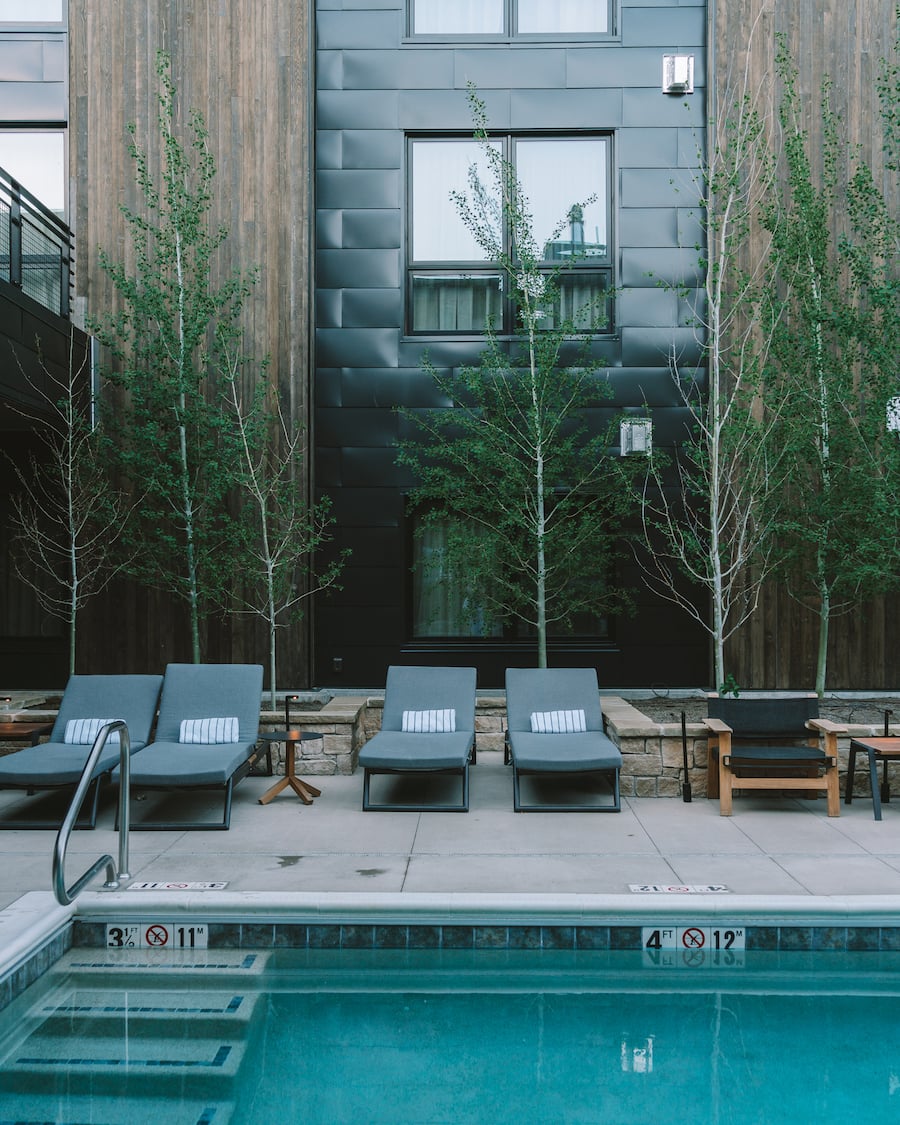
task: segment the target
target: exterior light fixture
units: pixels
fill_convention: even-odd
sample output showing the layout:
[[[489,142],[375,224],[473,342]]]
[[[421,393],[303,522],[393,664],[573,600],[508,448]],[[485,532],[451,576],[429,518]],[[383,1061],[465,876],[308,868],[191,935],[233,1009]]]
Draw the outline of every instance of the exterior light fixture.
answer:
[[[692,94],[694,90],[694,55],[685,55],[668,54],[663,56],[662,93],[674,95]]]
[[[622,456],[642,455],[647,456],[652,452],[652,420],[647,418],[631,418],[622,420],[620,424],[620,451]]]

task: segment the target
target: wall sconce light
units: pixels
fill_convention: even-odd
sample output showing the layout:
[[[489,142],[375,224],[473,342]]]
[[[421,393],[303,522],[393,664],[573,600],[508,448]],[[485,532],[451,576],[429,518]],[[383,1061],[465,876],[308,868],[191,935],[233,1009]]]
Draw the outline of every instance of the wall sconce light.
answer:
[[[662,93],[674,95],[692,94],[694,90],[694,55],[684,55],[668,54],[663,56]]]
[[[900,432],[900,396],[896,396],[888,400],[886,410],[886,425],[888,430],[892,432]]]
[[[642,455],[647,456],[652,452],[652,420],[645,418],[631,418],[622,420],[620,424],[620,452],[622,456]]]

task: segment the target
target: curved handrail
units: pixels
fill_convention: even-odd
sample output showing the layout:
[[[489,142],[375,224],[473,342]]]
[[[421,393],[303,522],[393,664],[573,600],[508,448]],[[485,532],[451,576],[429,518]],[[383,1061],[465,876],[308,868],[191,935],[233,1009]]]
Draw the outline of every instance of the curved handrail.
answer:
[[[102,725],[94,740],[70,806],[57,834],[53,857],[52,872],[53,889],[57,900],[62,906],[71,904],[83,888],[105,864],[106,866],[106,889],[116,889],[122,881],[130,878],[128,871],[128,847],[130,792],[130,738],[125,720],[116,720]],[[109,735],[119,731],[120,748],[119,807],[119,869],[117,873],[111,855],[102,855],[70,888],[66,889],[64,871],[66,851],[70,835],[92,781],[93,771]]]

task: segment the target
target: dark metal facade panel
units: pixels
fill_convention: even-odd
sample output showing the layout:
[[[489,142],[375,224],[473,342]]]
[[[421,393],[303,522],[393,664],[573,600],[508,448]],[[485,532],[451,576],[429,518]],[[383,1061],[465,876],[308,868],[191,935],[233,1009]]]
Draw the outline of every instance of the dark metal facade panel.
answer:
[[[701,351],[695,331],[688,327],[674,329],[646,328],[623,328],[622,333],[622,353],[623,363],[627,366],[668,366],[669,358],[674,353],[677,357],[679,366],[699,366],[701,359]]]
[[[315,307],[316,323],[319,327],[336,328],[342,327],[342,321],[343,289],[325,289],[320,287],[316,289],[315,300]]]
[[[346,327],[384,327],[395,326],[402,321],[403,310],[402,303],[402,295],[399,289],[367,289],[363,288],[353,289],[343,289],[344,297],[343,301],[342,324]]]
[[[385,208],[396,204],[400,193],[399,173],[396,169],[326,169],[318,171],[316,176],[317,198],[330,209],[344,207],[356,208],[363,207]]]
[[[319,129],[362,128],[384,129],[397,128],[399,124],[398,108],[400,100],[400,92],[391,90],[373,91],[318,90],[316,99],[317,125]]]
[[[677,209],[664,207],[652,208],[622,207],[618,231],[620,244],[630,246],[670,246],[684,241],[679,236]]]
[[[540,49],[520,49],[512,51],[507,48],[488,48],[477,50],[458,49],[455,53],[455,86],[463,88],[472,81],[479,90],[504,90],[523,87],[534,89],[556,90],[567,85],[567,51],[562,48],[544,47]]]
[[[674,326],[678,324],[679,307],[678,294],[674,289],[668,288],[623,288],[617,297],[617,320],[620,327],[663,326]]]
[[[341,367],[368,364],[386,365],[397,360],[399,328],[388,329],[382,328],[370,329],[342,328],[338,329],[319,329],[316,333],[317,361],[329,367]]]
[[[403,137],[395,130],[360,130],[350,129],[342,131],[342,167],[346,169],[401,169],[403,158]]]
[[[685,325],[696,304],[657,285],[657,276],[696,272],[696,221],[688,217],[698,194],[683,185],[696,162],[695,127],[702,141],[703,92],[688,100],[667,98],[660,92],[662,53],[696,45],[697,6],[670,1],[622,9],[634,46],[618,42],[477,44],[461,38],[426,47],[412,39],[387,42],[363,38],[347,17],[367,16],[374,0],[319,0],[320,17],[327,14],[324,81],[319,83],[317,128],[323,144],[317,179],[317,201],[324,230],[317,240],[317,282],[327,290],[316,337],[320,376],[315,425],[319,461],[318,486],[332,496],[340,546],[351,547],[352,591],[337,592],[317,609],[317,679],[323,683],[378,683],[388,664],[402,659],[450,662],[462,652],[500,686],[505,664],[531,660],[528,646],[413,641],[406,603],[411,588],[409,522],[403,514],[411,478],[396,466],[395,442],[418,431],[395,407],[404,406],[414,414],[450,406],[425,367],[426,360],[443,372],[479,361],[484,337],[403,335],[406,264],[402,254],[407,203],[406,140],[409,134],[472,133],[472,119],[464,85],[475,81],[493,131],[609,132],[614,140],[612,240],[616,250],[613,284],[627,289],[616,301],[615,325],[590,345],[599,383],[612,389],[612,398],[598,396],[586,419],[596,429],[624,410],[653,413],[657,445],[681,439],[686,409],[668,364],[673,348],[691,375],[699,358],[694,329]],[[615,646],[596,642],[554,651],[554,659],[602,666],[608,683],[643,682],[671,666],[672,635],[658,635],[659,599],[642,590],[638,618],[618,623]],[[665,26],[653,35],[644,15],[652,7]],[[691,634],[688,620],[666,621],[665,630]],[[705,669],[705,637],[688,641]],[[561,363],[578,362],[578,345],[564,347]],[[692,679],[692,656],[677,672]],[[402,14],[396,0],[388,0],[391,16]],[[666,651],[665,669],[656,654]]]
[[[698,4],[637,7],[624,7],[621,13],[621,38],[623,47],[630,48],[657,46],[668,51],[684,52],[690,47],[701,49],[705,43],[706,21],[706,8],[704,2]]]
[[[335,250],[320,250],[318,256],[317,284],[326,287],[340,288],[347,284],[370,288],[400,288],[400,270],[399,251],[391,248],[343,249]]]
[[[658,86],[653,88],[627,89],[623,91],[623,123],[630,127],[658,127],[662,125],[680,128],[695,128],[699,131],[705,127],[703,88],[698,86],[692,96],[678,96],[662,95]],[[660,59],[660,80],[662,76],[661,57]]]
[[[363,48],[374,49],[395,47],[403,33],[403,13],[399,10],[379,10],[367,11],[355,6],[353,10],[339,11],[320,11],[316,23],[316,38],[318,48],[323,50]]]
[[[567,84],[569,88],[625,87],[642,86],[659,88],[662,76],[662,52],[657,48],[652,48],[625,50],[618,44],[610,44],[602,47],[567,51]]]
[[[348,249],[383,248],[399,248],[401,244],[401,214],[399,209],[374,209],[356,210],[347,209],[343,211],[342,246]]]
[[[345,212],[341,210],[326,210],[322,209],[316,213],[315,226],[316,247],[323,249],[341,249],[344,245],[344,218]]]
[[[660,128],[637,128],[622,129],[617,136],[617,153],[620,167],[636,168],[641,167],[655,168],[676,166],[678,162],[678,129]]]
[[[383,89],[398,89],[408,90],[450,87],[454,84],[454,54],[453,50],[431,49],[422,50],[409,47],[401,52],[369,50],[344,52],[344,88],[372,90]]]
[[[589,130],[616,128],[623,122],[622,90],[604,89],[584,90],[514,90],[510,96],[510,120],[512,129],[583,129]]]
[[[624,286],[646,287],[663,285],[692,287],[702,284],[704,275],[701,260],[701,252],[695,248],[665,248],[630,247],[623,250],[621,282]]]
[[[343,85],[343,52],[338,50],[332,51],[319,51],[317,57],[317,66],[316,81],[318,90],[341,90]]]

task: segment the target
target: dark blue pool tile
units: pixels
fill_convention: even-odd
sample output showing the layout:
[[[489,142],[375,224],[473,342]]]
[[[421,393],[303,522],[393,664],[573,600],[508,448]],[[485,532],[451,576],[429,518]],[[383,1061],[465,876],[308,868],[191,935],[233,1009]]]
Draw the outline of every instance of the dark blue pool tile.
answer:
[[[635,926],[610,927],[610,935],[609,948],[613,950],[639,950],[643,949],[642,928]]]
[[[811,931],[811,948],[816,951],[845,951],[847,947],[847,927],[840,927],[813,927]]]
[[[408,945],[409,927],[400,925],[386,925],[382,926],[376,925],[374,929],[373,947],[379,949],[406,949]]]
[[[309,948],[324,949],[336,949],[340,947],[341,932],[339,926],[331,925],[308,925],[308,938]]]
[[[812,927],[803,927],[781,926],[779,937],[779,950],[784,951],[808,951],[812,949]]]
[[[779,928],[775,926],[753,926],[747,928],[745,938],[747,951],[777,951],[779,947]]]
[[[576,927],[576,949],[581,950],[608,950],[610,946],[610,927],[604,926]]]
[[[575,928],[571,926],[543,926],[541,932],[542,948],[547,949],[573,950],[575,946]]]
[[[508,928],[504,926],[474,926],[473,943],[475,949],[506,949],[508,945]]]
[[[879,948],[883,951],[900,951],[900,928],[896,927],[882,927],[879,931]]]
[[[274,941],[274,948],[287,948],[302,949],[308,947],[308,927],[304,924],[277,924],[275,928]]]
[[[508,948],[516,949],[539,950],[542,945],[542,931],[540,926],[510,926],[508,933]]]
[[[374,925],[341,925],[341,949],[372,949],[374,944]]]
[[[474,926],[443,926],[442,931],[442,948],[447,949],[472,949],[474,944]]]
[[[241,948],[242,928],[240,923],[211,923],[208,930],[208,947],[214,949],[230,949]]]
[[[72,936],[73,946],[77,948],[103,948],[106,944],[106,925],[102,922],[92,922],[76,919],[72,929]]]
[[[880,943],[881,931],[876,927],[847,927],[846,948],[851,951],[878,951],[881,947]]]
[[[408,929],[408,949],[435,949],[440,948],[442,935],[440,926],[410,925]]]
[[[241,927],[241,948],[269,949],[273,947],[275,926],[271,923],[244,923]]]

